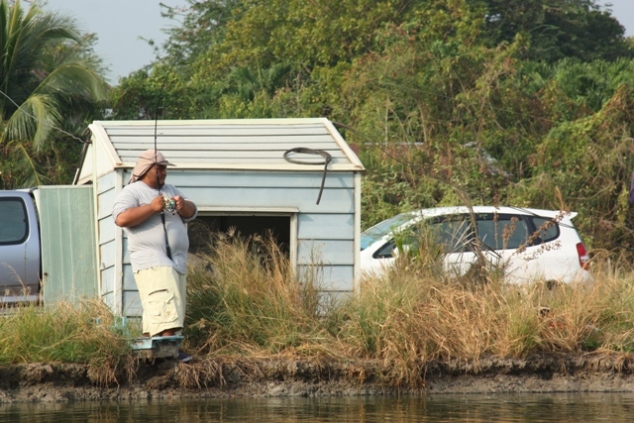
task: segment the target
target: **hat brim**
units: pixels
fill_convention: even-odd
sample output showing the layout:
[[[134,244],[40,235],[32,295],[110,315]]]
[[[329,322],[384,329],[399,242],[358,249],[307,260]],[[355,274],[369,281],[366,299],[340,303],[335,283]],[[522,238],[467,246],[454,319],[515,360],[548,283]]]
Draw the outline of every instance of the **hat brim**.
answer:
[[[176,165],[166,160],[158,162],[151,161],[147,160],[148,161],[141,161],[137,162],[137,163],[133,169],[131,177],[129,182],[134,182],[140,179],[150,170],[153,165],[158,164],[164,166],[171,166],[175,167]]]

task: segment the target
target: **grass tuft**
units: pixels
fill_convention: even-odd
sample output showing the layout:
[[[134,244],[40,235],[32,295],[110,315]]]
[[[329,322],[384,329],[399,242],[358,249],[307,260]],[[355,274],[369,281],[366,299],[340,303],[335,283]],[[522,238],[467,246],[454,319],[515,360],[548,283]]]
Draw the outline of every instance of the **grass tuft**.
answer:
[[[321,307],[325,304],[319,298],[318,276],[310,269],[301,273],[301,277],[296,276],[287,258],[272,239],[256,237],[246,240],[238,236],[221,236],[215,239],[213,252],[203,258],[204,265],[196,269],[190,269],[188,277],[188,308],[186,328],[186,338],[201,352],[252,353],[256,354],[260,352],[279,353],[291,348],[297,351],[319,344],[316,340],[324,336],[320,327],[314,324],[320,320]]]
[[[111,312],[103,303],[95,301],[86,301],[77,306],[66,303],[59,303],[54,306],[43,307],[32,305],[14,308],[0,318],[0,363],[9,364],[44,362],[88,363],[88,377],[99,385],[117,384],[121,377],[132,377],[134,370],[134,363],[131,359],[128,342],[121,332],[113,328],[114,318]]]

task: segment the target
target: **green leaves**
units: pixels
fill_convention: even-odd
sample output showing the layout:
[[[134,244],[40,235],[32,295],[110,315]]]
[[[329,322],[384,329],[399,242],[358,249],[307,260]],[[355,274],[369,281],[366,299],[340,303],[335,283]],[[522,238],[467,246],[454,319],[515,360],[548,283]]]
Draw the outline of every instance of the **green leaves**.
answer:
[[[592,0],[475,0],[484,7],[489,41],[493,46],[505,41],[510,42],[519,32],[530,38],[530,47],[526,52],[525,59],[553,63],[564,58],[576,58],[586,61],[601,59],[614,60],[619,57],[631,56],[624,35],[625,30],[609,12],[600,8],[605,3]]]
[[[75,154],[61,155],[61,164],[78,155],[81,147],[65,127],[89,110],[95,111],[94,102],[105,99],[106,89],[103,79],[79,57],[81,36],[70,19],[56,15],[45,14],[34,4],[26,12],[18,1],[11,6],[8,0],[0,0],[0,91],[0,117],[2,128],[0,143],[2,157],[0,168],[2,175],[3,188],[17,188],[59,179],[59,169],[50,163],[59,143],[70,142],[77,146]]]
[[[179,119],[206,118],[326,117],[335,122],[348,143],[356,145],[367,171],[364,177],[362,227],[366,227],[399,212],[422,207],[468,203],[505,204],[546,208],[565,206],[581,213],[575,222],[591,245],[613,247],[613,241],[634,238],[626,233],[634,221],[626,217],[618,199],[628,183],[632,158],[627,142],[633,136],[631,91],[634,69],[631,44],[625,41],[620,24],[593,0],[402,0],[330,0],[320,1],[207,0],[191,2],[181,26],[167,44],[167,56],[147,72],[140,71],[125,78],[113,93],[114,116],[118,119],[152,118],[160,96],[164,117]]]

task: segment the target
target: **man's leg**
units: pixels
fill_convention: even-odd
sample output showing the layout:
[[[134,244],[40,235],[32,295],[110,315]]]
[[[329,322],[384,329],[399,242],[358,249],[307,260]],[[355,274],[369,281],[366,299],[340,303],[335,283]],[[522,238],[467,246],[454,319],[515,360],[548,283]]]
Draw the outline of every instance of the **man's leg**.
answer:
[[[184,319],[184,308],[181,303],[180,275],[171,267],[156,267],[135,272],[135,279],[142,303],[143,309],[143,332],[153,336],[172,336],[183,327]]]

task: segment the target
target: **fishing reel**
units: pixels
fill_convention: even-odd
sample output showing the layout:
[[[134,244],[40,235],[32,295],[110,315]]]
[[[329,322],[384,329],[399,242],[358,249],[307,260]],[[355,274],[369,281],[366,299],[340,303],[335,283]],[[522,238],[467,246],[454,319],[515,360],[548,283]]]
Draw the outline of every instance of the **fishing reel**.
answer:
[[[177,212],[176,207],[176,203],[172,198],[165,196],[164,197],[164,211],[167,212],[172,213],[170,214],[175,215]]]

